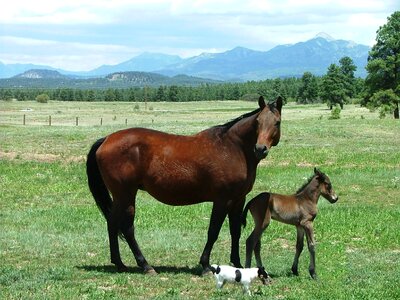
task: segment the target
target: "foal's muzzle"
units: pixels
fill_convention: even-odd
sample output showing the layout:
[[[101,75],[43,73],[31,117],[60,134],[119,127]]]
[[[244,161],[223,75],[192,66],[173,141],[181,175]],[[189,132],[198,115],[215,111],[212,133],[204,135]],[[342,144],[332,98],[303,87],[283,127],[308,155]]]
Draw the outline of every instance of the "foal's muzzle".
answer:
[[[260,160],[264,158],[268,155],[268,150],[267,146],[260,144],[256,144],[254,149],[255,155],[258,160]]]

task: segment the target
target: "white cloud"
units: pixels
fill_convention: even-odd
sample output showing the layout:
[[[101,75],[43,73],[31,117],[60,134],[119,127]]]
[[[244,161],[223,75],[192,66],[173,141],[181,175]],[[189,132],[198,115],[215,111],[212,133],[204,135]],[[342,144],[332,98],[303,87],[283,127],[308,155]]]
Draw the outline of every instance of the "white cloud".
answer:
[[[52,65],[70,69],[86,69],[105,64],[114,64],[130,58],[144,51],[161,52],[180,55],[186,57],[200,54],[202,52],[220,52],[239,46],[265,51],[278,44],[293,43],[309,39],[319,32],[326,32],[336,38],[352,40],[358,43],[373,45],[377,28],[386,22],[386,18],[398,7],[397,0],[278,0],[192,0],[112,0],[44,0],[11,0],[0,9],[0,62],[47,62],[52,61]]]

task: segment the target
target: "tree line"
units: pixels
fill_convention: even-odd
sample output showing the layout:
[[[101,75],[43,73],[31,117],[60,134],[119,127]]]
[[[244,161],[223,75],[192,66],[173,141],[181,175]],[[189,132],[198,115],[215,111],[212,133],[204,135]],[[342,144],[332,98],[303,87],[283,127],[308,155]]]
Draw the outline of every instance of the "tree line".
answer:
[[[16,99],[20,101],[31,100],[35,99],[41,95],[47,95],[48,99],[62,101],[119,101],[142,102],[146,101],[159,102],[164,101],[179,102],[213,100],[237,100],[239,99],[252,101],[258,99],[258,95],[262,95],[268,99],[274,99],[279,95],[283,97],[286,102],[311,103],[324,102],[324,77],[317,77],[307,72],[300,78],[282,78],[270,79],[259,81],[250,81],[242,83],[202,84],[198,86],[179,86],[175,85],[154,87],[147,86],[122,89],[115,88],[101,89],[84,89],[62,88],[53,89],[29,88],[20,89],[16,88],[0,89],[0,99]],[[357,97],[363,84],[363,79],[357,79],[350,86],[353,92],[345,94],[351,97]],[[348,99],[340,99],[341,103],[345,103]],[[343,83],[339,88],[342,88],[347,84]],[[332,99],[329,103],[335,104]]]

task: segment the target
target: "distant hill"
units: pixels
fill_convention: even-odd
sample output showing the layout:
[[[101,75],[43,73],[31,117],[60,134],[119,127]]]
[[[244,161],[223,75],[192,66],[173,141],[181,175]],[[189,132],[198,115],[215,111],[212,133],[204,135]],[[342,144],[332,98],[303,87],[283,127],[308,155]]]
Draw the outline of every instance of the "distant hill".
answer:
[[[301,76],[304,72],[309,71],[316,75],[325,75],[328,67],[332,63],[337,63],[343,56],[347,56],[351,57],[357,67],[356,76],[365,77],[366,75],[365,67],[367,63],[368,54],[370,47],[364,45],[360,45],[350,41],[336,40],[325,34],[319,34],[314,38],[305,42],[297,43],[293,45],[280,45],[266,52],[253,50],[241,47],[238,47],[223,53],[211,54],[203,54],[198,57],[188,59],[181,62],[158,71],[161,74],[173,75],[177,73],[182,73],[195,76],[226,80],[240,79],[243,80],[258,80],[270,78],[293,76]]]
[[[118,72],[136,71],[151,72],[165,67],[172,64],[178,63],[183,60],[179,56],[155,53],[150,53],[146,52],[133,58],[129,60],[116,65],[104,65],[91,71],[82,74],[82,75],[93,76],[103,76],[107,74]]]
[[[68,79],[69,77],[58,72],[59,71],[44,69],[31,69],[15,76],[13,77],[16,78],[20,78],[39,79]]]
[[[5,65],[0,63],[0,78],[10,77],[31,69],[42,69],[55,70],[64,75],[86,77],[104,77],[110,74],[120,72],[149,72],[156,73],[171,77],[181,74],[202,78],[210,78],[216,80],[245,81],[280,77],[301,76],[304,72],[309,71],[316,75],[325,75],[328,67],[331,63],[338,63],[339,59],[345,56],[351,57],[357,67],[356,76],[365,77],[366,73],[365,68],[370,47],[343,40],[337,40],[324,33],[320,33],[310,40],[293,44],[277,46],[268,51],[257,51],[241,47],[237,47],[222,53],[206,53],[185,59],[180,58],[179,56],[156,53],[144,53],[129,60],[116,65],[104,65],[89,72],[74,72],[56,69],[50,67],[30,65]]]
[[[0,79],[0,88],[77,88],[86,89],[109,88],[124,88],[149,86],[172,85],[178,85],[195,86],[206,83],[212,84],[220,82],[214,80],[194,77],[185,75],[177,75],[172,77],[155,73],[145,72],[118,72],[110,74],[105,77],[89,78],[76,78],[63,75],[56,71],[50,70],[29,70],[23,73],[7,79]]]

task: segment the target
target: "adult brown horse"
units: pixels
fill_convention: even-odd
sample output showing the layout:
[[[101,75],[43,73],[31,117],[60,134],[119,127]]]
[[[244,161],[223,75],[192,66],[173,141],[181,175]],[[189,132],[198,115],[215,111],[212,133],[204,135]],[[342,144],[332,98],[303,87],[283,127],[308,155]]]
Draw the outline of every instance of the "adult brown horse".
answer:
[[[122,232],[134,255],[137,263],[147,273],[155,273],[154,269],[148,264],[139,247],[134,234],[135,199],[138,190],[144,190],[163,203],[171,205],[189,205],[208,201],[213,203],[207,242],[200,259],[204,272],[208,272],[210,268],[209,258],[213,246],[218,237],[224,219],[228,214],[231,238],[231,251],[230,260],[236,267],[241,267],[239,255],[240,222],[246,194],[252,189],[256,174],[256,168],[261,159],[266,157],[271,147],[277,145],[280,139],[280,128],[282,100],[279,96],[274,103],[267,105],[261,96],[258,109],[243,115],[223,125],[215,126],[190,136],[175,135],[142,128],[132,128],[113,133],[95,142],[87,156],[87,172],[89,188],[98,206],[107,220],[111,259],[119,271],[127,271],[126,267],[121,260],[117,235]]]

